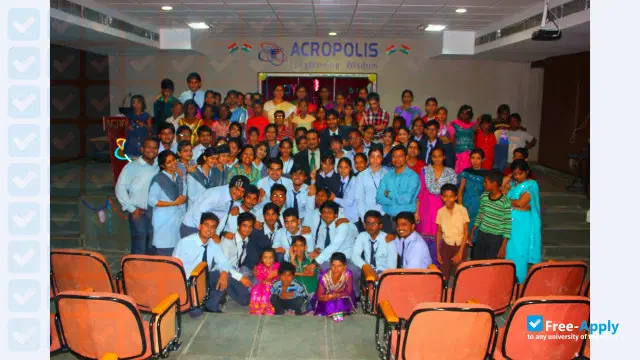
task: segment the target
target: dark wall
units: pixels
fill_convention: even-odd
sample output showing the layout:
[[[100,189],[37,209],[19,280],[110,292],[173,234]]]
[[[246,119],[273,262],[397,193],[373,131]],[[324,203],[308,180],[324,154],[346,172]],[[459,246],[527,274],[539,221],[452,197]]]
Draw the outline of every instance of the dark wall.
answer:
[[[50,98],[51,102],[50,109],[51,126],[50,133],[51,140],[50,153],[52,163],[62,162],[88,156],[93,156],[100,148],[96,149],[89,139],[106,135],[102,128],[102,117],[110,114],[109,67],[109,60],[107,56],[62,46],[52,45],[50,55],[50,75],[51,81]]]
[[[573,172],[569,166],[568,155],[581,152],[587,146],[590,132],[588,122],[585,128],[577,133],[573,144],[569,141],[574,129],[586,119],[590,112],[590,52],[555,57],[544,60],[534,65],[544,68],[544,76],[541,129],[540,130],[538,163],[544,166],[566,172]]]

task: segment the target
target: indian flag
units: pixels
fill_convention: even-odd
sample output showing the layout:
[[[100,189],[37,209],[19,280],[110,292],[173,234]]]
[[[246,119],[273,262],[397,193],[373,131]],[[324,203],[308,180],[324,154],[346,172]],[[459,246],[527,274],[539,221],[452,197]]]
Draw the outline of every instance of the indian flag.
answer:
[[[250,44],[244,43],[242,45],[242,50],[248,53],[250,53],[252,50],[252,46]]]
[[[395,45],[392,45],[387,48],[386,49],[385,51],[387,55],[390,55],[396,51],[396,49]]]
[[[229,53],[232,53],[236,51],[237,49],[238,51],[238,47],[236,43],[233,43],[229,45],[228,48]]]
[[[408,55],[410,50],[412,49],[404,44],[402,44],[401,48],[399,50],[403,53],[407,55]]]

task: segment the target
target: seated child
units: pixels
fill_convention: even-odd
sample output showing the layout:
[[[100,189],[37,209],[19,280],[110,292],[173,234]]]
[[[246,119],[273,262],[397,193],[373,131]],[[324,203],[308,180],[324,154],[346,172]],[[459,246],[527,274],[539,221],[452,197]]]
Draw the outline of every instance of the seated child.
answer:
[[[331,316],[335,322],[340,322],[344,320],[343,315],[354,312],[356,304],[356,299],[353,287],[353,275],[347,266],[347,259],[344,253],[338,252],[334,252],[330,259],[330,268],[322,273],[320,277],[319,285],[312,301],[315,316]]]
[[[436,238],[437,256],[446,285],[451,272],[455,273],[457,266],[464,260],[466,240],[468,237],[470,219],[467,211],[465,207],[457,203],[458,190],[456,186],[452,184],[444,184],[441,189],[441,196],[444,206],[438,210],[436,218],[437,230]]]
[[[275,250],[271,248],[267,248],[262,251],[260,258],[260,263],[256,265],[253,272],[258,283],[252,287],[251,291],[249,309],[249,314],[262,315],[273,315],[275,311],[270,302],[272,283],[278,276],[278,270],[280,266],[280,263],[275,262],[276,256]]]
[[[479,208],[471,234],[473,234],[478,230],[476,236],[474,244],[471,236],[466,244],[474,247],[471,256],[472,260],[482,260],[504,258],[505,254],[506,244],[511,234],[511,204],[509,199],[501,192],[501,186],[503,177],[501,173],[497,171],[492,171],[487,174],[484,179],[484,187],[485,193],[481,196]]]
[[[276,315],[283,315],[286,310],[292,310],[297,315],[303,315],[307,310],[308,295],[304,287],[299,282],[294,279],[295,273],[295,267],[290,263],[284,262],[286,263],[282,263],[278,271],[279,275],[279,279],[274,282],[271,288],[271,293],[270,302],[274,309]]]
[[[289,249],[289,258],[295,269],[295,278],[299,283],[303,285],[308,295],[315,293],[318,284],[317,269],[312,271],[304,272],[305,267],[313,262],[307,255],[307,243],[305,237],[300,235],[292,236],[292,245]]]

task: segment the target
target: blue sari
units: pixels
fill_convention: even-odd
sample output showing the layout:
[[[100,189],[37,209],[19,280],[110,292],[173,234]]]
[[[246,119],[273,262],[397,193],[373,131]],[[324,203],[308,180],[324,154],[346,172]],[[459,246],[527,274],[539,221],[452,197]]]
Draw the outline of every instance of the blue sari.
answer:
[[[480,203],[480,198],[484,191],[484,178],[486,174],[486,171],[482,169],[476,170],[472,168],[467,168],[459,175],[458,184],[460,184],[462,179],[465,178],[465,184],[462,204],[467,210],[470,219],[469,228],[470,232],[473,228],[479,209]]]
[[[513,184],[507,195],[509,200],[517,200],[525,193],[529,193],[530,197],[530,211],[512,210],[512,224],[511,239],[507,242],[506,251],[506,259],[514,261],[516,268],[516,275],[520,283],[523,284],[526,278],[528,271],[528,265],[541,262],[541,229],[540,206],[539,190],[537,182],[533,180],[528,180],[518,184]]]

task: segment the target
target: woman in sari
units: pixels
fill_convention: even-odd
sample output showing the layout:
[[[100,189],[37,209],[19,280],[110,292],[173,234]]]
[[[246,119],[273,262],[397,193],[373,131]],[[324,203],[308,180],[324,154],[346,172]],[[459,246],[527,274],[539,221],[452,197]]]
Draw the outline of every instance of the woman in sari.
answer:
[[[176,155],[169,150],[164,150],[158,156],[158,164],[161,170],[152,180],[149,190],[148,203],[149,213],[151,214],[153,230],[153,244],[155,255],[171,256],[176,245],[180,238],[180,227],[186,211],[186,206],[185,206],[187,190],[184,179],[178,172],[178,161]]]
[[[528,163],[524,160],[520,159],[515,161],[511,164],[512,174],[512,179],[509,190],[507,195],[512,205],[512,226],[511,237],[507,243],[506,250],[506,259],[514,261],[516,268],[516,275],[520,283],[524,283],[528,272],[528,265],[541,262],[541,230],[540,207],[539,189],[536,181],[529,178],[530,169]]]
[[[431,259],[437,259],[436,245],[435,240],[437,230],[436,219],[438,211],[444,204],[441,198],[441,189],[443,185],[448,184],[457,185],[457,179],[454,169],[444,166],[444,162],[445,158],[443,150],[436,146],[430,153],[432,164],[425,167],[419,173],[421,185],[417,200],[417,219],[416,231],[425,238],[430,251]]]
[[[473,149],[470,156],[471,167],[464,170],[458,177],[459,189],[458,203],[463,205],[467,210],[470,219],[469,228],[470,232],[473,228],[480,204],[480,198],[484,191],[484,178],[487,172],[482,167],[484,156],[482,149]]]
[[[249,180],[251,185],[256,185],[260,178],[260,173],[258,169],[253,166],[253,161],[255,156],[255,152],[254,148],[250,145],[245,145],[242,149],[239,155],[239,162],[234,165],[229,173],[227,181],[228,183],[235,175],[239,175],[246,176]]]
[[[402,92],[402,105],[396,106],[394,113],[395,116],[401,116],[405,121],[405,125],[408,129],[412,127],[413,120],[421,117],[421,111],[419,107],[412,105],[414,98],[413,91],[407,89]]]
[[[353,289],[353,274],[347,267],[347,259],[344,253],[336,252],[331,256],[330,263],[330,268],[322,273],[319,278],[319,283],[312,301],[315,316],[329,316],[336,322],[340,322],[344,320],[343,315],[354,312],[356,301],[355,293]]]

